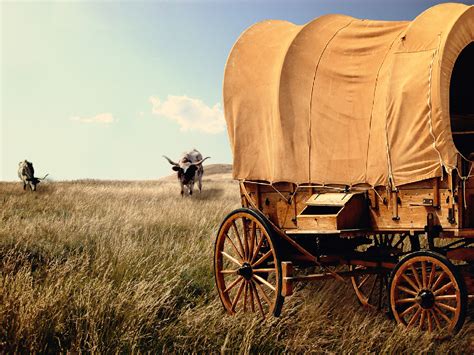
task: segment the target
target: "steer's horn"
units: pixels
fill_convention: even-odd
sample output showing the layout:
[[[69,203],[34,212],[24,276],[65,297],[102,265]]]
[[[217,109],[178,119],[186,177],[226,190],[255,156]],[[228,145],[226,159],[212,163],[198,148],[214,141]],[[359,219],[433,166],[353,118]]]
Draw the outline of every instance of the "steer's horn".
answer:
[[[198,165],[202,164],[205,160],[210,158],[212,158],[208,156],[208,157],[205,158],[197,162],[191,164],[194,165]]]
[[[168,162],[172,165],[179,166],[179,164],[173,161],[169,158],[168,157],[163,155],[163,156],[167,161],[168,159]]]
[[[49,174],[50,173],[46,174],[43,178],[36,178],[39,180],[44,180]]]

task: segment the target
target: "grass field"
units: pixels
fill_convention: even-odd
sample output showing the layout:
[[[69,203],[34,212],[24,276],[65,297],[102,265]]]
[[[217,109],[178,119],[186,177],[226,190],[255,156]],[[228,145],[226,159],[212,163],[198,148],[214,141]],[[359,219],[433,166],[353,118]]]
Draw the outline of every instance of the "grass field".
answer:
[[[21,189],[21,183],[0,183],[0,352],[56,352],[60,351],[131,352],[321,352],[335,353],[424,352],[474,352],[474,324],[469,317],[462,331],[455,336],[434,337],[414,331],[406,332],[383,314],[370,312],[360,307],[349,284],[333,281],[308,284],[286,300],[281,317],[263,320],[249,314],[230,317],[224,313],[215,289],[212,271],[212,252],[215,233],[226,214],[239,206],[238,185],[228,180],[212,179],[204,182],[204,191],[190,198],[180,198],[178,182],[138,182],[88,181],[43,183],[35,194]]]

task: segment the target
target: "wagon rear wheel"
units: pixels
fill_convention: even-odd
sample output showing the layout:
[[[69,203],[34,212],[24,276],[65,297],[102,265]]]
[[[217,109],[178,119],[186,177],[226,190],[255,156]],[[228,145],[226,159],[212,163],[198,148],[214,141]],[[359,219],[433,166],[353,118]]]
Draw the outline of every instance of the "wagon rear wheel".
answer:
[[[456,331],[461,328],[465,320],[468,297],[464,281],[456,267],[445,257],[435,252],[426,251],[412,253],[402,260],[395,268],[392,273],[390,287],[390,306],[397,322],[411,328],[416,328],[430,332],[447,330],[448,331]]]
[[[361,305],[370,309],[383,310],[389,310],[388,295],[390,269],[379,268],[378,270],[372,270],[363,266],[353,266],[351,270],[368,270],[367,274],[351,277],[352,286]],[[407,252],[419,249],[419,243],[416,237],[403,234],[399,235],[389,234],[374,235],[373,245],[366,251],[370,254],[374,254],[375,257],[387,261],[391,260],[397,262],[400,255]]]
[[[359,276],[351,277],[352,286],[361,305],[370,309],[374,309],[381,310],[387,307],[387,293],[389,278],[389,270],[386,271],[382,270],[380,272],[374,273],[369,273]],[[352,270],[364,270],[371,271],[362,266],[357,266],[352,268]]]
[[[239,209],[230,213],[223,222],[218,232],[214,253],[214,269],[216,284],[220,298],[225,309],[230,315],[239,312],[252,312],[260,314],[264,318],[270,314],[279,316],[284,299],[281,295],[281,264],[271,227],[258,213],[249,209]]]

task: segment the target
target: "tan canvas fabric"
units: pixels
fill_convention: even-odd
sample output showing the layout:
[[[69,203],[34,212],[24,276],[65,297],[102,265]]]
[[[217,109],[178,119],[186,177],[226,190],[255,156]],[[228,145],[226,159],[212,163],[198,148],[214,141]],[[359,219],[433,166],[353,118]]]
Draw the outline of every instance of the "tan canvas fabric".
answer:
[[[429,9],[410,22],[395,22],[360,20],[340,15],[326,15],[301,26],[282,21],[266,21],[258,23],[246,30],[236,42],[227,61],[224,80],[224,106],[229,136],[234,158],[234,177],[238,179],[259,180],[274,182],[284,181],[297,183],[386,185],[391,178],[395,186],[441,175],[443,165],[449,171],[455,167],[458,153],[452,141],[449,112],[449,91],[450,77],[455,61],[462,49],[474,40],[474,7],[460,4],[442,4]]]

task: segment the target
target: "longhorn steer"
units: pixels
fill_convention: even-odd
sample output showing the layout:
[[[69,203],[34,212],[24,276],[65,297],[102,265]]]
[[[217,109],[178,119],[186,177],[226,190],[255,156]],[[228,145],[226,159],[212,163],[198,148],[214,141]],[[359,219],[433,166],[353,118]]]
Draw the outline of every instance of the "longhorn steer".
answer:
[[[172,165],[173,165],[172,169],[177,172],[177,176],[181,186],[181,195],[184,196],[185,187],[187,188],[189,195],[192,195],[195,181],[197,177],[199,190],[201,193],[202,187],[202,179],[204,171],[202,164],[206,159],[211,158],[209,157],[203,158],[200,152],[195,149],[189,152],[184,153],[178,162],[175,162],[166,156],[162,156]]]
[[[48,174],[47,174],[42,178],[40,178],[34,177],[34,170],[33,165],[30,161],[25,160],[19,163],[18,174],[19,178],[22,180],[23,184],[23,189],[26,190],[27,185],[29,186],[32,191],[36,191],[36,185],[40,183],[40,181],[45,179]]]

